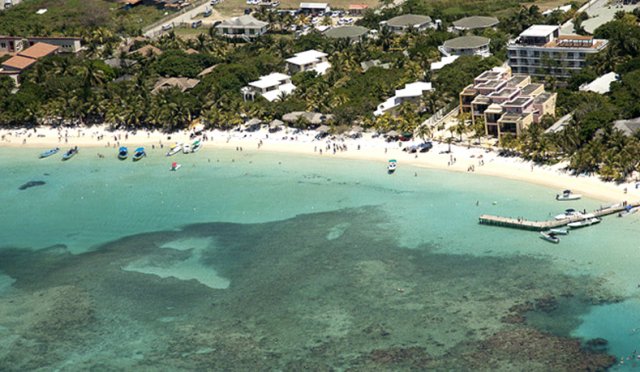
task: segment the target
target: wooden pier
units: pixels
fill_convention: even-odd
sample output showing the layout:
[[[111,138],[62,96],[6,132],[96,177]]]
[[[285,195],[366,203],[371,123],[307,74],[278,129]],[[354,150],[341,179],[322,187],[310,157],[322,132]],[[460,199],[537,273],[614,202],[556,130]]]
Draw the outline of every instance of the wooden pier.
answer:
[[[519,218],[504,217],[489,215],[481,215],[479,218],[479,223],[481,224],[520,229],[536,231],[542,231],[554,228],[565,226],[569,223],[583,220],[584,216],[575,216],[559,220],[536,221]],[[601,208],[590,213],[596,217],[601,217],[622,212],[629,206],[634,208],[640,206],[640,202],[626,204],[621,203]]]

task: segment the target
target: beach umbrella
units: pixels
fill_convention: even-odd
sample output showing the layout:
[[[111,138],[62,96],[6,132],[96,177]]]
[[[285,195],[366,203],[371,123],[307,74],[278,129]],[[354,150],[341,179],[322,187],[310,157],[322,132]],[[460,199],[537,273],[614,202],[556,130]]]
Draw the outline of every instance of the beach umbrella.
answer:
[[[304,114],[304,112],[300,111],[296,111],[298,112],[293,112],[283,115],[282,119],[287,122],[293,123],[297,121],[300,116]]]
[[[258,125],[262,123],[261,119],[253,118],[251,119],[244,124],[248,127],[255,125]]]
[[[330,127],[326,125],[322,125],[316,129],[319,133],[325,133],[329,131],[330,129]]]
[[[393,130],[386,133],[387,138],[388,137],[399,137],[399,133],[397,131]]]
[[[284,122],[280,120],[276,119],[272,120],[269,125],[270,128],[275,128],[284,125]]]
[[[356,125],[351,128],[351,133],[359,133],[363,132],[363,128],[360,126]]]

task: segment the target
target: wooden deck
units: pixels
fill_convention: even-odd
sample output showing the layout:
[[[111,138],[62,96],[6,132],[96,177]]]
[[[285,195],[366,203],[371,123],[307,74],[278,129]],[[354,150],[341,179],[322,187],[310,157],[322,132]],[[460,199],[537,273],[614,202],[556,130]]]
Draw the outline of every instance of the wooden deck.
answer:
[[[579,221],[585,218],[578,216],[572,217],[560,220],[555,220],[537,221],[518,218],[503,217],[490,215],[481,215],[479,218],[479,223],[481,224],[529,230],[538,231],[542,231],[554,228],[565,226],[569,223]],[[601,217],[618,213],[624,211],[626,207],[623,203],[613,205],[601,208],[590,213],[597,217]],[[640,202],[636,202],[627,204],[632,207],[636,207],[640,206]]]

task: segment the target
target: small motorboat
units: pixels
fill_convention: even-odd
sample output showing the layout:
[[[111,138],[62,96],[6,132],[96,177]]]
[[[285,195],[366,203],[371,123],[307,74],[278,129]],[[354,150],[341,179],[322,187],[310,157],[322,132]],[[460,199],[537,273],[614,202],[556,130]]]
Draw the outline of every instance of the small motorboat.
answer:
[[[540,238],[549,242],[557,244],[561,241],[560,240],[554,233],[550,232],[540,232]]]
[[[70,149],[62,156],[62,160],[65,161],[69,159],[78,153],[78,148],[76,145],[75,147]]]
[[[397,161],[394,159],[392,159],[388,161],[388,173],[390,174],[394,173],[397,167]]]
[[[584,216],[587,218],[582,219],[582,220],[569,223],[566,225],[572,228],[578,228],[585,227],[600,223],[601,219],[592,215]]]
[[[46,158],[55,154],[59,152],[60,148],[58,147],[56,147],[56,148],[48,150],[40,154],[39,158]]]
[[[146,156],[146,151],[145,153],[144,147],[138,147],[140,148],[136,148],[134,154],[132,158],[133,161],[137,161],[141,159]]]
[[[200,150],[202,146],[202,143],[200,139],[198,139],[194,141],[191,146],[191,152],[194,153]]]
[[[567,235],[569,234],[569,230],[565,229],[554,228],[548,230],[548,233],[551,233],[555,235]]]
[[[173,162],[171,166],[170,171],[176,171],[181,168],[181,164],[176,163],[178,162]]]
[[[183,147],[183,152],[184,154],[188,154],[192,152],[191,150],[191,146],[189,144],[185,144]]]
[[[580,216],[581,214],[580,212],[575,210],[576,209],[569,208],[571,209],[566,209],[564,213],[557,215],[554,218],[557,220],[561,220],[573,217]]]
[[[119,148],[118,157],[118,159],[122,160],[126,160],[128,156],[128,148],[123,146]]]
[[[577,200],[581,199],[582,195],[580,194],[575,194],[570,191],[572,190],[564,190],[561,194],[557,194],[556,196],[556,200],[561,201],[568,201]]]
[[[167,153],[166,156],[171,156],[176,154],[181,151],[183,146],[182,143],[175,143],[177,144],[173,145]]]
[[[621,212],[619,212],[618,217],[625,217],[635,213],[639,211],[637,210],[640,210],[640,207],[632,207],[631,205],[627,205],[625,208],[625,210]]]

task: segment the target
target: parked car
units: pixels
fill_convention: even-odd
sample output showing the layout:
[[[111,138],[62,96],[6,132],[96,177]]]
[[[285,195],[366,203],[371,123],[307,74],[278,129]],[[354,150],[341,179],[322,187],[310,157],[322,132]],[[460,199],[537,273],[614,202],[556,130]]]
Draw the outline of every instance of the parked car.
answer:
[[[204,17],[208,17],[212,15],[212,11],[213,12],[211,8],[207,8],[203,14]]]
[[[167,31],[172,29],[173,28],[173,24],[167,24],[163,25],[161,29],[164,31]]]
[[[419,152],[423,153],[429,151],[432,147],[433,149],[433,143],[429,141],[428,141],[418,145]]]
[[[191,28],[199,28],[202,24],[202,20],[196,20],[198,21],[193,21],[191,24]]]

